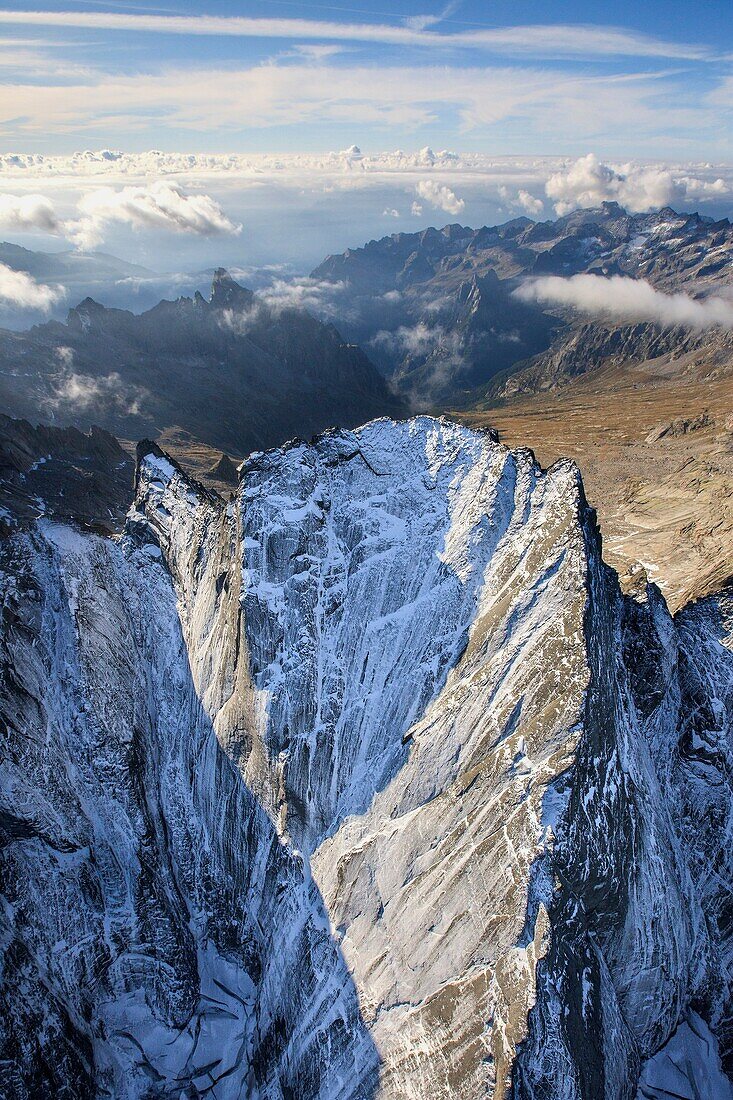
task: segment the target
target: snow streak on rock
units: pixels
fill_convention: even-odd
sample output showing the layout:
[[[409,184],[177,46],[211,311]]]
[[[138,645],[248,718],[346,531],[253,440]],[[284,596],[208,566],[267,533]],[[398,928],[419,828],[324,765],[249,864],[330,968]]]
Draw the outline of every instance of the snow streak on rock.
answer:
[[[731,991],[731,807],[733,680],[730,597],[706,601],[672,620],[655,589],[624,599],[606,566],[576,468],[565,461],[542,473],[531,455],[445,421],[420,418],[406,423],[383,421],[250,457],[228,505],[188,479],[152,444],[141,445],[135,506],[119,543],[42,522],[3,538],[2,720],[6,738],[3,768],[3,1087],[11,1095],[112,1095],[443,1100],[448,1097],[619,1098],[701,1094],[728,1069],[733,1040]]]

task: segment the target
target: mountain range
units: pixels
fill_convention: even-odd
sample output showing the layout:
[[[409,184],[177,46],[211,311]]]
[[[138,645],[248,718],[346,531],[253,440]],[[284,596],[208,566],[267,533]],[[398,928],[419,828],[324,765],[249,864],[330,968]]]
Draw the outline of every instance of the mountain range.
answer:
[[[524,217],[496,226],[475,230],[455,224],[414,234],[396,234],[328,258],[311,274],[319,280],[348,286],[344,299],[348,312],[339,324],[348,337],[362,344],[406,396],[418,407],[467,405],[552,388],[611,359],[650,359],[680,349],[733,374],[733,342],[728,331],[691,332],[683,327],[598,318],[590,322],[571,310],[518,300],[511,293],[531,278],[585,274],[641,279],[663,292],[689,292],[696,296],[728,291],[733,257],[733,227],[727,219],[718,221],[696,214],[679,214],[669,207],[649,214],[628,215],[617,203],[605,202],[598,209],[580,210],[553,221],[535,223]]]
[[[163,302],[141,314],[107,308],[89,298],[70,311],[66,323],[51,321],[24,332],[0,331],[0,402],[11,416],[88,428],[96,424],[127,440],[160,433],[178,427],[216,448],[239,455],[276,445],[293,436],[309,437],[335,423],[352,427],[377,415],[402,413],[404,406],[360,348],[345,342],[333,326],[321,323],[303,309],[275,309],[219,270],[215,275],[209,300],[199,295]]]
[[[34,251],[9,242],[0,242],[0,262],[13,270],[27,273],[40,282],[61,283],[72,289],[79,285],[97,284],[102,285],[114,279],[134,277],[147,278],[153,274],[149,269],[137,264],[130,263],[110,254],[94,251],[85,251],[74,249],[58,252]]]
[[[733,1100],[733,429],[729,331],[583,317],[513,293],[535,277],[578,274],[627,275],[666,292],[724,296],[730,275],[731,225],[669,211],[634,217],[607,203],[548,224],[522,220],[476,231],[457,226],[389,238],[327,260],[312,278],[344,306],[338,327],[246,289],[218,269],[208,299],[197,293],[137,314],[85,300],[61,321],[0,335],[0,441],[0,1097],[310,1100]],[[428,402],[452,409],[451,418],[407,413]]]

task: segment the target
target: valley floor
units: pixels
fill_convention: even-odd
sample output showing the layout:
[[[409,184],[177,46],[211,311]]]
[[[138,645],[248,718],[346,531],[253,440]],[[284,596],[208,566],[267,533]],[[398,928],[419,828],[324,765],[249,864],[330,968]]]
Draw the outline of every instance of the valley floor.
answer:
[[[472,426],[494,426],[508,447],[530,446],[544,467],[566,455],[579,464],[590,504],[597,509],[607,561],[628,581],[640,562],[663,592],[673,612],[689,600],[717,591],[733,573],[733,380],[708,381],[673,379],[652,372],[649,363],[642,367],[610,368],[577,380],[567,389],[535,396],[525,396],[497,407],[457,414],[457,418]]]

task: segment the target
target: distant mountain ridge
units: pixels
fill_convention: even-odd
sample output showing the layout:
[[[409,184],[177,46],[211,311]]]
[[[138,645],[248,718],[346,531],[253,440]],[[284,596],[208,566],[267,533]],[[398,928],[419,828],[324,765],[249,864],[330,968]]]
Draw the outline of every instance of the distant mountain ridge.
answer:
[[[120,278],[135,276],[143,277],[152,275],[151,271],[143,266],[125,261],[110,254],[94,251],[67,250],[56,252],[31,250],[9,242],[0,242],[0,262],[17,271],[24,271],[40,281],[59,280],[71,285],[91,279]]]
[[[369,349],[378,364],[416,404],[425,406],[470,401],[483,393],[502,395],[524,387],[531,391],[552,386],[583,367],[584,351],[565,347],[568,340],[577,342],[576,327],[584,323],[593,331],[587,347],[603,344],[602,332],[630,327],[578,318],[565,309],[547,310],[535,303],[519,304],[510,294],[525,278],[552,275],[566,277],[582,273],[639,278],[666,292],[683,290],[696,296],[728,286],[733,252],[733,227],[728,219],[716,220],[696,214],[680,214],[668,207],[652,213],[631,215],[615,202],[604,202],[598,209],[579,210],[553,221],[536,222],[522,216],[497,226],[474,229],[456,224],[412,234],[395,234],[328,258],[311,273],[320,281],[349,284],[350,294],[343,297],[350,316],[341,325],[346,334]],[[637,349],[635,333],[610,338],[610,344],[623,343],[627,353],[639,355],[660,336],[658,326],[636,325],[641,342]],[[714,344],[719,334],[696,334],[697,345]],[[529,368],[517,383],[505,381]]]
[[[237,455],[279,444],[295,436],[308,438],[330,426],[352,427],[380,415],[401,415],[405,408],[361,349],[345,343],[336,329],[297,309],[275,309],[233,280],[223,268],[216,271],[210,295],[166,301],[141,314],[107,308],[89,297],[69,312],[66,324],[52,321],[21,333],[0,331],[0,402],[11,415],[87,427],[95,423],[122,438],[153,437],[177,425],[205,443]]]

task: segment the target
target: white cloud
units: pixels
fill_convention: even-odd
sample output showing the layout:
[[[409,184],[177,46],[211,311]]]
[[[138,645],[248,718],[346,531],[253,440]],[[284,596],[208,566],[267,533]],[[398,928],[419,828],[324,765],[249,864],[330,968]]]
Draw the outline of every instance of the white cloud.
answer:
[[[521,210],[529,216],[534,217],[542,213],[544,209],[544,202],[525,189],[519,189],[514,196],[507,187],[502,185],[498,189],[499,197],[512,209]]]
[[[126,224],[135,229],[152,229],[191,233],[207,236],[239,232],[241,228],[232,223],[215,200],[204,194],[187,194],[176,184],[166,181],[158,181],[148,186],[130,186],[117,191],[111,188],[99,188],[84,195],[78,203],[79,220],[67,223],[66,234],[82,248],[92,247],[103,240],[106,227],[112,223]]]
[[[333,45],[309,43],[296,45],[289,56],[301,57],[306,59],[315,63],[319,63],[342,52],[346,47],[334,44]]]
[[[628,164],[618,167],[602,163],[590,152],[548,178],[546,185],[546,193],[558,215],[564,215],[577,208],[595,207],[604,201],[616,201],[632,213],[643,212],[669,205],[724,195],[730,192],[730,184],[721,177],[711,180],[676,173],[665,167]]]
[[[516,202],[521,209],[525,211],[528,215],[535,216],[541,213],[544,208],[544,202],[540,199],[534,196],[524,189],[520,189],[517,194]]]
[[[346,282],[324,282],[308,277],[286,279],[274,277],[268,285],[258,290],[251,309],[243,311],[229,309],[222,311],[222,325],[240,335],[244,335],[269,314],[277,314],[290,309],[309,311],[324,319],[345,318],[349,312],[337,305],[347,288]]]
[[[385,349],[394,354],[401,354],[409,357],[422,358],[438,352],[441,358],[458,361],[458,353],[461,341],[460,333],[446,331],[442,325],[428,325],[422,321],[413,326],[401,326],[394,331],[382,330],[376,333],[369,342],[376,347]]]
[[[548,184],[557,201],[573,208],[585,201],[593,205],[611,197],[635,205],[634,185],[639,181],[649,186],[652,180],[661,178],[664,185],[656,195],[645,194],[663,206],[676,197],[703,204],[733,193],[733,165],[702,163],[659,164],[639,162],[621,169],[602,165],[593,154],[571,163],[564,158],[500,157],[425,148],[413,152],[403,150],[363,153],[356,145],[342,151],[320,154],[211,154],[147,152],[124,153],[107,149],[56,156],[40,154],[0,154],[0,179],[15,187],[33,185],[36,180],[48,180],[68,188],[88,186],[88,179],[148,187],[151,181],[171,181],[179,188],[184,180],[200,186],[204,179],[216,184],[255,187],[270,186],[327,189],[381,187],[393,181],[398,186],[413,186],[430,176],[434,182],[496,190],[504,202],[517,209],[539,212],[541,200],[537,196]],[[607,172],[611,182],[602,183]],[[597,164],[604,172],[592,171]],[[51,203],[44,195],[38,199]]]
[[[308,310],[325,316],[334,316],[337,311],[337,301],[347,289],[346,282],[323,282],[307,276],[288,280],[277,278],[273,279],[270,285],[257,292],[257,299],[275,311],[292,308]]]
[[[20,196],[12,194],[0,194],[0,230],[16,232],[39,231],[56,235],[62,230],[52,202],[45,196],[38,194]]]
[[[59,285],[51,286],[39,283],[29,275],[20,271],[16,271],[4,264],[0,263],[0,302],[15,307],[23,309],[37,309],[47,313],[57,303],[65,297],[66,289]]]
[[[613,27],[565,24],[529,25],[484,28],[448,33],[437,33],[428,28],[436,23],[436,17],[417,16],[402,25],[327,21],[292,18],[268,18],[166,15],[110,12],[68,11],[61,12],[0,10],[0,24],[42,26],[187,35],[281,38],[327,41],[348,41],[449,49],[463,48],[515,55],[562,57],[573,56],[634,56],[700,59],[715,58],[715,52],[703,46],[663,39]]]
[[[68,368],[72,367],[74,360],[74,351],[72,347],[60,345],[56,349],[56,357],[62,365]]]
[[[455,193],[448,186],[431,179],[419,181],[416,186],[418,196],[435,208],[455,216],[461,213],[465,206],[465,201],[457,197]]]
[[[396,359],[423,360],[429,364],[428,374],[421,378],[419,388],[408,397],[415,412],[427,408],[445,384],[465,367],[461,332],[449,331],[439,324],[431,326],[419,321],[415,326],[401,326],[394,331],[383,330],[375,334],[369,343],[377,351],[384,351]]]
[[[422,216],[423,212],[423,206],[417,202],[413,200],[411,207],[411,214],[418,217]]]
[[[526,65],[496,66],[269,64],[222,71],[211,68],[161,69],[154,73],[118,74],[99,71],[85,81],[17,83],[0,105],[0,124],[17,141],[27,134],[45,139],[50,129],[83,142],[85,131],[157,133],[161,126],[221,135],[247,128],[298,126],[310,122],[373,126],[377,124],[411,130],[435,125],[442,115],[455,114],[450,124],[462,131],[481,129],[485,138],[510,123],[521,125],[528,141],[564,145],[570,140],[629,145],[623,127],[633,125],[633,140],[647,148],[684,130],[695,137],[685,139],[713,149],[720,143],[720,109],[681,85],[679,78],[642,73],[592,74],[570,70],[547,70]],[[202,168],[217,158],[198,157]]]
[[[634,322],[653,322],[665,327],[682,326],[694,329],[706,329],[716,327],[733,328],[733,301],[717,297],[696,300],[683,293],[667,294],[653,288],[648,282],[621,276],[604,277],[585,274],[580,274],[567,278],[549,276],[526,282],[513,293],[523,301],[531,301],[574,308],[589,315]]]
[[[84,192],[77,202],[77,218],[65,219],[60,217],[52,200],[47,196],[40,194],[21,195],[0,193],[0,230],[16,232],[41,232],[64,236],[83,248],[91,247],[103,241],[107,226],[113,223],[126,224],[136,229],[158,229],[210,236],[227,233],[237,233],[242,229],[228,218],[217,201],[207,194],[186,194],[177,183],[158,179],[155,183],[124,187],[119,192],[107,186]],[[115,163],[118,155],[104,151],[97,155],[103,164]],[[18,158],[11,155],[9,161],[16,164]]]
[[[456,11],[459,6],[459,0],[455,0],[447,5],[437,14],[420,14],[408,17],[403,20],[405,26],[411,29],[420,31],[435,26],[443,21]]]
[[[108,375],[96,377],[67,370],[56,382],[54,395],[48,402],[52,409],[67,405],[80,412],[99,407],[113,408],[128,415],[138,415],[141,411],[143,399],[148,395],[144,389],[126,384],[117,371]]]
[[[400,214],[398,210],[394,208],[387,208],[383,210],[383,216],[395,218],[399,218]]]

